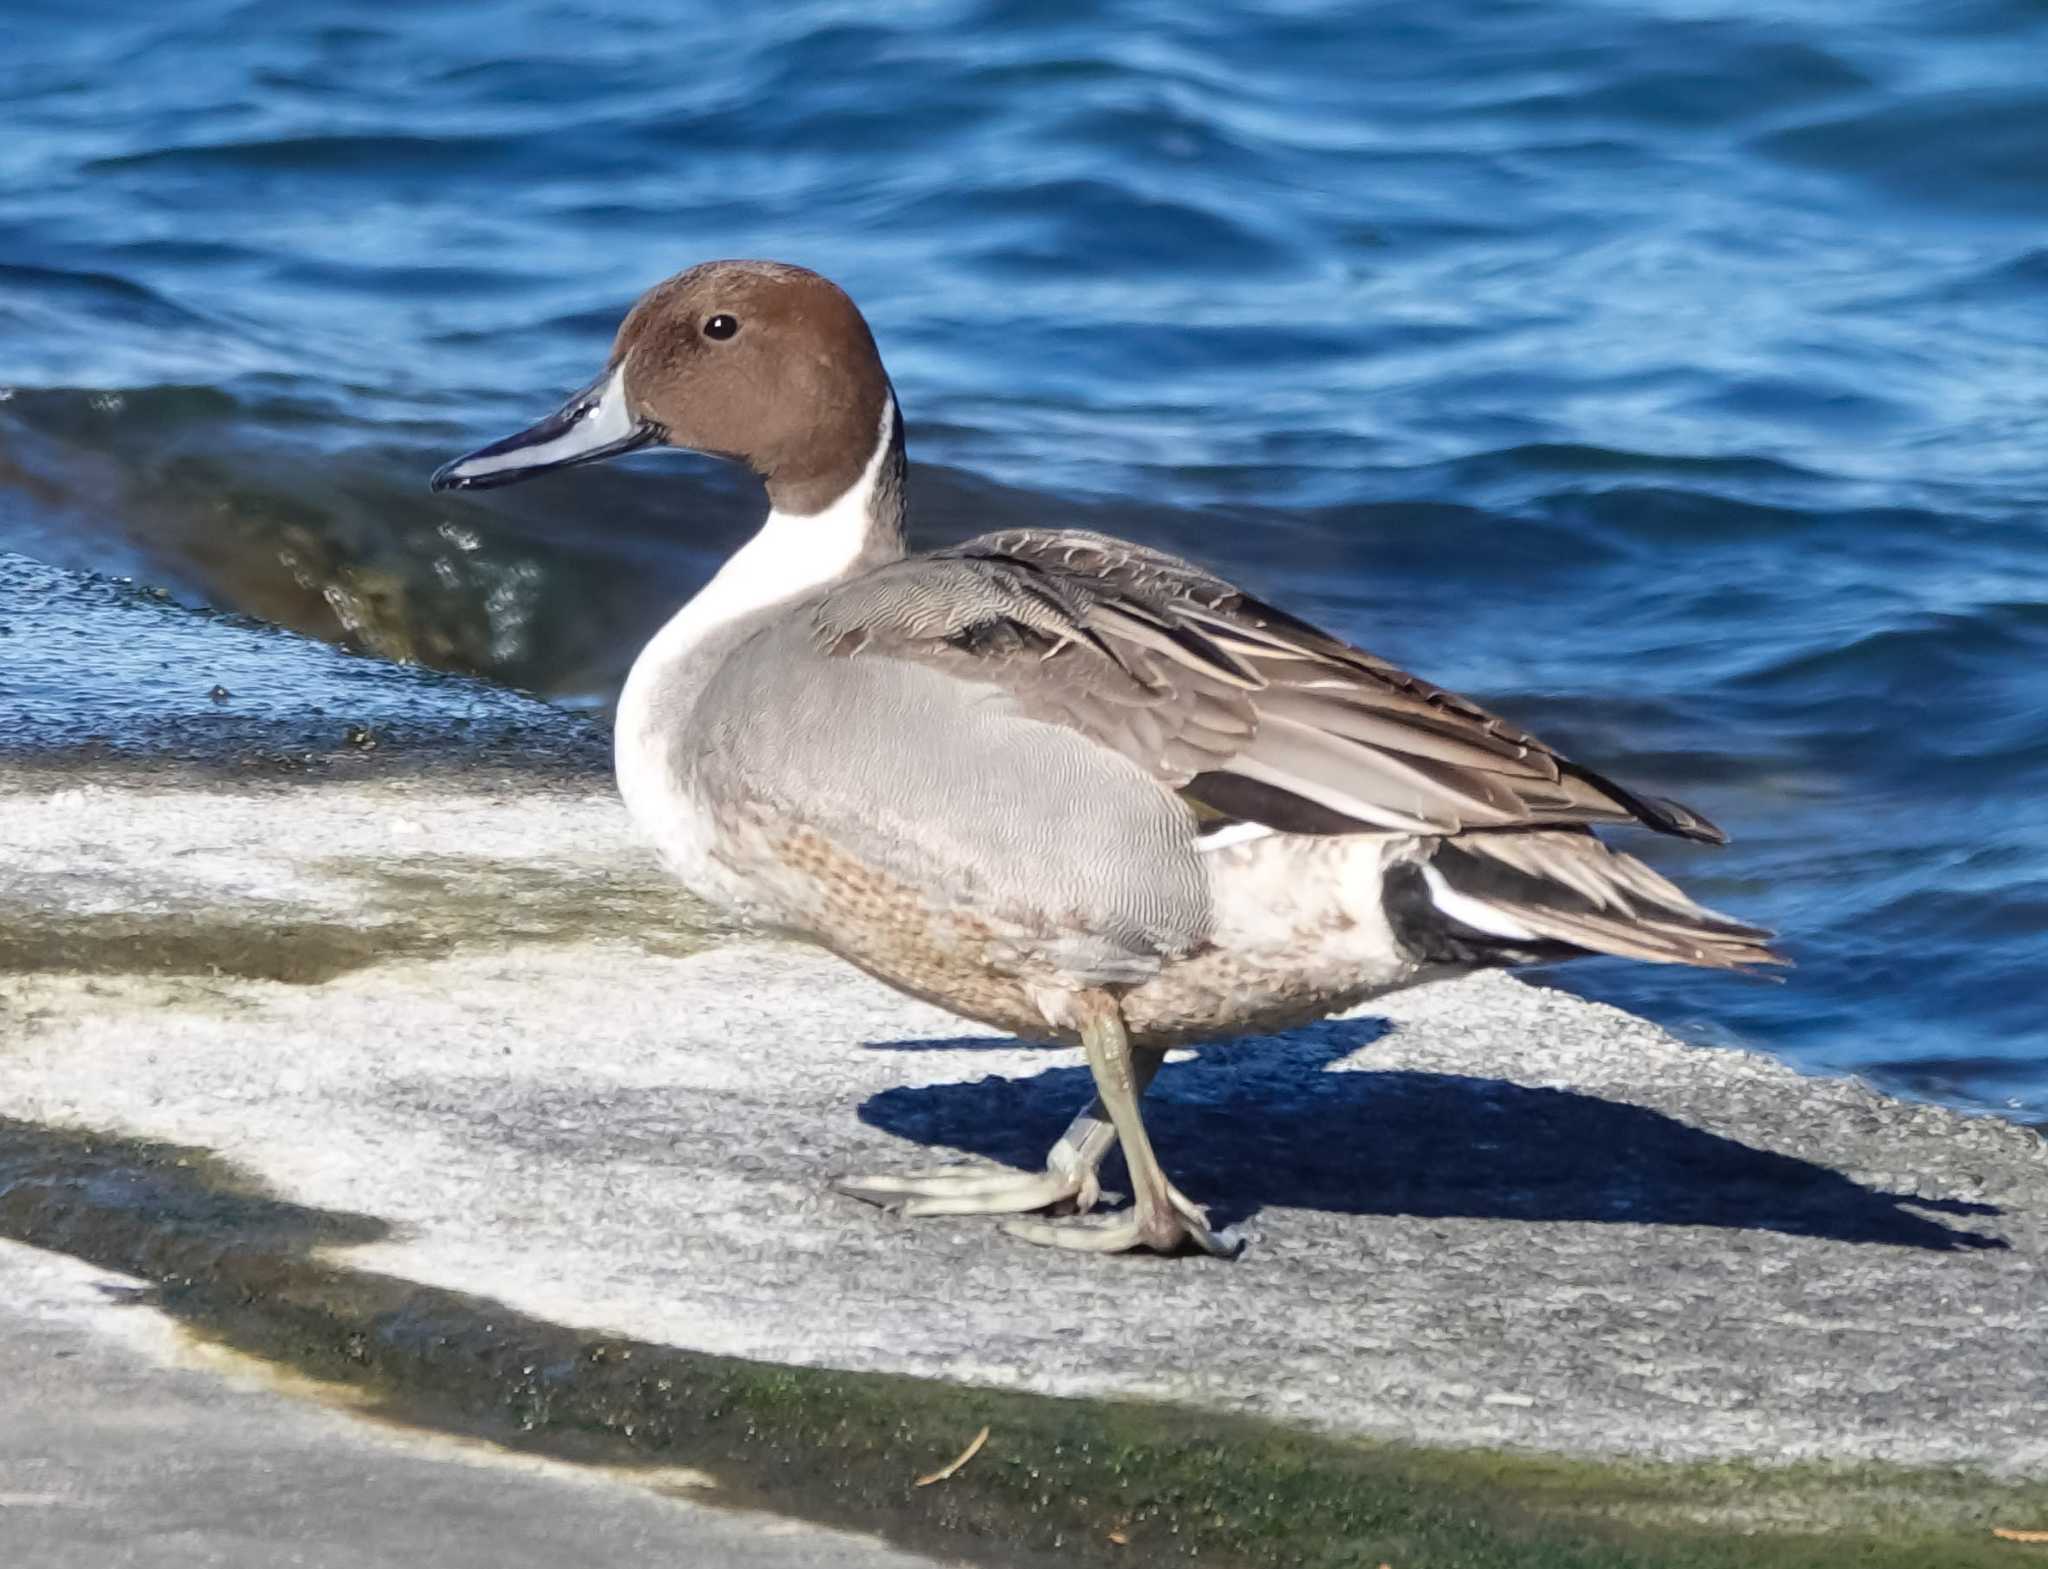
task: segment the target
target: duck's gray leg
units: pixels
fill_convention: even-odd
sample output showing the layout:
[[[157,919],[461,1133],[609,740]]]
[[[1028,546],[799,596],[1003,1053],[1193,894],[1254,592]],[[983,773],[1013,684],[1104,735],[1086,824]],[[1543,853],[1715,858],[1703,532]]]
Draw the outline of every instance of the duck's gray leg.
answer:
[[[978,1166],[948,1166],[895,1174],[843,1177],[833,1182],[835,1190],[913,1217],[960,1214],[1017,1214],[1068,1204],[1074,1213],[1088,1213],[1100,1199],[1099,1165],[1118,1141],[1116,1126],[1099,1095],[1076,1117],[1049,1151],[1043,1171],[1036,1173]],[[1137,1093],[1141,1095],[1165,1059],[1165,1050],[1134,1049],[1130,1074]]]
[[[1142,1119],[1139,1098],[1151,1074],[1141,1074],[1117,1000],[1105,991],[1086,991],[1061,999],[1062,1022],[1080,1031],[1097,1089],[1097,1105],[1106,1111],[1125,1156],[1134,1191],[1130,1208],[1105,1218],[1067,1221],[1010,1221],[1003,1229],[1021,1239],[1044,1245],[1103,1252],[1126,1251],[1143,1247],[1170,1253],[1185,1240],[1216,1256],[1234,1257],[1243,1244],[1238,1239],[1210,1231],[1205,1213],[1168,1182],[1154,1153]]]

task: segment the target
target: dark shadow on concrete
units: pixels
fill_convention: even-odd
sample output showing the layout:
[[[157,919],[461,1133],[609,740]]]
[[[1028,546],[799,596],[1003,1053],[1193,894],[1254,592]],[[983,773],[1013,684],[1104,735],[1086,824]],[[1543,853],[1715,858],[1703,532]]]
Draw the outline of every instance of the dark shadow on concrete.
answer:
[[[0,1236],[139,1274],[152,1274],[146,1245],[134,1256],[121,1252],[140,1236],[169,1247],[199,1237],[211,1260],[307,1256],[317,1248],[362,1245],[390,1236],[389,1223],[370,1215],[310,1208],[273,1196],[253,1177],[201,1148],[112,1134],[51,1127],[0,1115]]]
[[[1578,1092],[1531,1088],[1491,1078],[1411,1071],[1324,1071],[1387,1032],[1384,1020],[1358,1020],[1321,1025],[1280,1037],[1215,1046],[1162,1070],[1145,1102],[1148,1126],[1174,1181],[1222,1224],[1237,1224],[1268,1205],[1355,1214],[1711,1226],[1935,1250],[2005,1249],[2004,1239],[1953,1228],[1916,1211],[1996,1216],[1996,1206],[1924,1199],[1871,1189],[1827,1167],[1708,1132],[1655,1111]],[[1026,1079],[998,1078],[882,1091],[859,1108],[863,1122],[902,1138],[1032,1169],[1093,1090],[1085,1067],[1060,1067]],[[1012,1039],[876,1043],[876,1049],[966,1049],[1017,1045]]]

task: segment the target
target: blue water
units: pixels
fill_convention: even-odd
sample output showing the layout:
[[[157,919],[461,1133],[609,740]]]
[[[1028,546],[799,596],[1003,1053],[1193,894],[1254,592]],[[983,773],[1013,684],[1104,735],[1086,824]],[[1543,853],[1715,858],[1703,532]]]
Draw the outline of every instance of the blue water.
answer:
[[[584,705],[605,702],[638,640],[742,536],[756,498],[711,462],[661,455],[470,499],[423,492],[436,461],[531,418],[598,367],[621,309],[650,281],[710,255],[781,256],[837,276],[867,309],[910,415],[918,530],[929,541],[1017,520],[1082,521],[1195,554],[1433,679],[1470,691],[1605,771],[1696,803],[1735,834],[1730,851],[1648,848],[1706,899],[1781,928],[1800,968],[1783,987],[1602,963],[1559,979],[1675,1025],[1964,1105],[2048,1118],[2048,523],[2048,9],[2037,0],[1392,4],[805,4],[700,10],[659,0],[368,5],[182,2],[0,11],[0,542],[68,565],[120,570],[382,652],[479,670]]]

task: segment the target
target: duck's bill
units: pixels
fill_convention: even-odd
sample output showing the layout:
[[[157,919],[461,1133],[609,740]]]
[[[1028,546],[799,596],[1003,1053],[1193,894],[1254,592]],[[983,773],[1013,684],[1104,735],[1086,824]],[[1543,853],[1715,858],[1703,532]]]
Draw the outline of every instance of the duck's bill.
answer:
[[[443,466],[432,475],[431,488],[435,491],[488,488],[513,483],[544,472],[607,459],[652,444],[664,434],[656,423],[635,418],[628,409],[621,368],[614,368],[571,398],[558,411],[524,431],[480,448]]]

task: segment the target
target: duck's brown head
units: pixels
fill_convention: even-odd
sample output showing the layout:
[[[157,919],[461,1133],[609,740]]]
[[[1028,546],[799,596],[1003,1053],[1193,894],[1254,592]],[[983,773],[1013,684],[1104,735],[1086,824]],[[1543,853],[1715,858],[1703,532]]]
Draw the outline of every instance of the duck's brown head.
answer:
[[[693,267],[650,289],[626,315],[603,373],[553,414],[528,429],[454,460],[432,476],[435,490],[491,487],[661,443],[742,461],[764,479],[775,511],[795,516],[819,512],[846,493],[869,467],[879,444],[896,440],[893,395],[870,331],[851,299],[828,279],[799,267],[763,261],[714,261]]]

